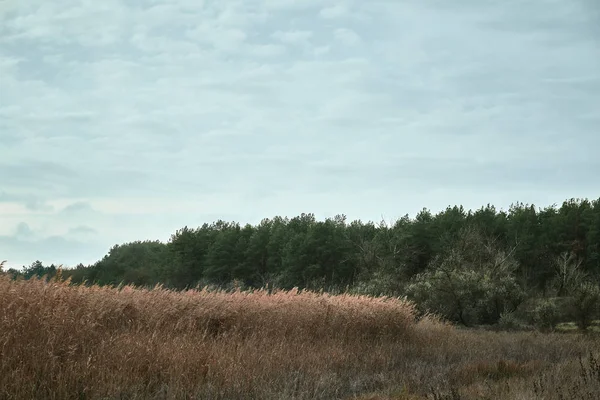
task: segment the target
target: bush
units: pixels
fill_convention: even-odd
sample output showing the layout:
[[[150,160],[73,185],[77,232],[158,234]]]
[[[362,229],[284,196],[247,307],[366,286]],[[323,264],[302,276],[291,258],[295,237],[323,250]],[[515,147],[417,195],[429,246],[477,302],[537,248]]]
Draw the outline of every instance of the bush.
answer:
[[[511,253],[507,253],[498,248],[476,230],[466,228],[460,234],[453,246],[431,262],[426,271],[415,276],[407,289],[407,294],[422,307],[466,326],[497,323],[502,313],[513,311],[521,303],[524,294],[517,282],[514,273],[518,269],[518,264]]]
[[[499,330],[512,331],[518,331],[531,330],[532,326],[527,323],[522,317],[521,319],[516,312],[506,312],[502,313],[498,322],[497,327]]]
[[[596,284],[587,282],[579,285],[574,291],[574,293],[569,302],[569,309],[578,327],[582,330],[586,330],[591,324],[593,320],[599,316],[600,310],[600,287]]]
[[[558,306],[556,302],[550,299],[544,299],[536,305],[533,311],[532,316],[533,321],[536,326],[544,329],[548,329],[553,330],[560,321],[561,323],[561,314]]]

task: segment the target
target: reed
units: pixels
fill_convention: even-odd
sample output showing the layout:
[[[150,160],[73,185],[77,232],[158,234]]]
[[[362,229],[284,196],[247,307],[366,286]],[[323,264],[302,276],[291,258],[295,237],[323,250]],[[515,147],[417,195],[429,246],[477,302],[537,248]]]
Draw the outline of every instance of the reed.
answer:
[[[158,287],[150,290],[126,286],[118,288],[72,285],[68,282],[40,279],[16,280],[0,275],[0,398],[30,399],[348,399],[369,396],[376,398],[431,398],[455,391],[465,398],[480,398],[482,382],[487,382],[484,389],[503,397],[504,384],[508,382],[523,393],[535,393],[535,382],[541,381],[548,399],[559,398],[547,387],[553,383],[547,377],[561,365],[573,374],[574,382],[583,379],[576,360],[580,354],[598,354],[598,339],[576,335],[544,335],[532,333],[500,333],[457,330],[432,316],[418,317],[413,304],[402,299],[292,291],[224,291],[203,289],[177,292]],[[598,384],[590,377],[582,388],[591,390]],[[559,381],[567,388],[568,376]]]

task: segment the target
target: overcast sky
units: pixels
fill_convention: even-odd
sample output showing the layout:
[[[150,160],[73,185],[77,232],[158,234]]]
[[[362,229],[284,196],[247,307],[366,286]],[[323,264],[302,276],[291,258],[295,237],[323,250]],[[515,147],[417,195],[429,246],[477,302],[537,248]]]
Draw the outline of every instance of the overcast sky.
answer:
[[[390,220],[428,208],[435,212],[459,203],[470,209],[490,203],[504,209],[517,200],[543,207],[574,197],[600,197],[600,2],[594,0],[153,0],[6,0],[0,2],[0,260],[7,259],[9,266],[29,265],[38,258],[45,263],[91,263],[101,258],[113,244],[146,239],[167,240],[176,229],[221,219],[255,223],[266,217],[314,212],[319,219],[345,212],[349,219]]]

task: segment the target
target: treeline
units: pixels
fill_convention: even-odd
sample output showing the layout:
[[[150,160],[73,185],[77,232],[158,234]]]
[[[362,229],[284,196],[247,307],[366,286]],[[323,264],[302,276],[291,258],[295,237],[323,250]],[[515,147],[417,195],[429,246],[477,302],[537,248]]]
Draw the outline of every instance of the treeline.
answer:
[[[573,297],[585,286],[592,295],[600,276],[600,200],[571,199],[561,205],[539,209],[532,205],[517,203],[504,212],[490,205],[469,212],[461,206],[450,207],[435,215],[425,208],[413,218],[407,215],[393,223],[349,221],[342,215],[320,221],[310,213],[291,218],[264,219],[257,226],[220,221],[194,228],[184,227],[173,234],[167,244],[156,241],[135,242],[114,246],[104,258],[93,265],[61,271],[75,283],[85,282],[103,285],[133,284],[143,286],[163,285],[170,288],[181,289],[202,285],[323,289],[331,291],[359,291],[364,293],[409,296],[425,306],[463,324],[496,322],[531,298]],[[25,277],[56,272],[56,266],[46,267],[37,262],[22,272]]]

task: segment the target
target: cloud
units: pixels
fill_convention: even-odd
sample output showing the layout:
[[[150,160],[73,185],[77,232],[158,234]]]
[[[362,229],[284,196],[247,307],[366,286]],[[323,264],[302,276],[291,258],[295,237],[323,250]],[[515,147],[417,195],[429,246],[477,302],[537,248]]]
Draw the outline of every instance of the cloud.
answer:
[[[91,205],[87,202],[83,201],[79,201],[66,205],[61,211],[61,213],[70,214],[85,213],[94,212],[94,210]]]
[[[319,17],[326,19],[334,19],[339,18],[345,16],[348,12],[344,4],[337,4],[332,6],[326,7],[324,8],[319,11]]]
[[[334,34],[336,39],[346,46],[354,46],[360,43],[361,39],[359,35],[351,29],[344,28],[340,28],[335,30]]]
[[[65,238],[61,236],[53,236],[32,240],[26,240],[13,236],[0,236],[0,252],[7,261],[5,268],[15,268],[19,269],[23,266],[27,266],[37,260],[41,261],[46,265],[54,264],[57,265],[62,264],[68,267],[74,267],[80,262],[86,265],[91,264],[96,261],[93,255],[108,251],[108,248]]]
[[[5,258],[57,255],[52,247],[56,242],[66,258],[77,258],[79,244],[94,259],[118,241],[168,237],[174,229],[228,216],[244,221],[259,221],[263,216],[279,214],[345,212],[367,220],[455,202],[475,206],[491,202],[501,206],[519,200],[552,204],[571,197],[598,197],[596,179],[600,96],[599,8],[593,1],[563,2],[526,0],[522,2],[443,1],[241,0],[98,2],[32,0],[27,2],[0,2],[0,77],[0,199]],[[34,232],[36,245],[25,254],[24,237],[15,238],[12,229],[25,220]],[[98,232],[72,237],[81,226],[91,227]]]
[[[34,211],[47,212],[45,213],[51,212],[55,209],[54,208],[53,206],[48,204],[44,201],[39,199],[33,198],[32,199],[25,202],[25,204],[26,208],[32,211]]]
[[[34,232],[31,229],[27,223],[22,222],[17,225],[17,226],[15,230],[15,235],[16,237],[25,238],[29,238],[34,236]]]
[[[278,40],[283,43],[287,44],[296,45],[310,45],[310,40],[313,35],[312,31],[300,31],[296,30],[294,31],[287,31],[285,32],[281,31],[277,31],[272,34],[272,37]]]
[[[95,234],[99,233],[95,229],[88,226],[82,225],[69,229],[69,233],[72,234]]]
[[[324,55],[330,52],[331,49],[330,46],[317,46],[319,47],[315,47],[313,51],[315,56],[319,56]]]
[[[77,225],[79,226],[72,227],[68,229],[67,233],[62,236],[66,238],[72,240],[85,241],[95,240],[98,238],[99,232],[98,230],[90,226],[86,225]]]
[[[28,210],[36,212],[52,212],[54,208],[44,200],[34,195],[21,193],[22,194],[11,193],[3,191],[0,191],[0,203],[15,203],[20,204],[25,206]]]

